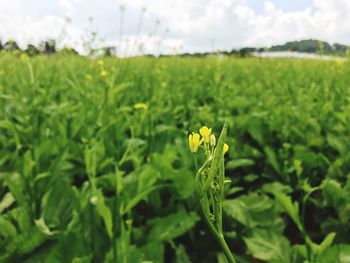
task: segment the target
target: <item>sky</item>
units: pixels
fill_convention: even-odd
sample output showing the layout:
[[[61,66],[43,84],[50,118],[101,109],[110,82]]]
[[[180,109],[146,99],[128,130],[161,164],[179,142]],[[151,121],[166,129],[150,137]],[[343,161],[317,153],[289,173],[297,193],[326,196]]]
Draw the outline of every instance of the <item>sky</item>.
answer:
[[[85,43],[92,43],[92,47],[105,46],[116,47],[119,54],[150,53],[197,52],[210,51],[219,49],[226,50],[248,46],[265,47],[290,41],[305,39],[319,39],[334,43],[350,44],[350,0],[344,0],[203,0],[63,0],[0,0],[0,39],[4,42],[10,39],[15,39],[23,48],[29,43],[37,44],[46,39],[56,38],[58,46],[70,45],[83,53]],[[91,32],[97,32],[95,40],[91,42]]]

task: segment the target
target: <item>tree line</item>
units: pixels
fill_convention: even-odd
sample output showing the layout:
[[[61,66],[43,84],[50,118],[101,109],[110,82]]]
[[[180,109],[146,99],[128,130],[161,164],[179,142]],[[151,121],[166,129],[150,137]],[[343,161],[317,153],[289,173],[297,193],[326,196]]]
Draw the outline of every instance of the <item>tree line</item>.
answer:
[[[308,40],[294,41],[288,42],[282,45],[276,45],[269,48],[263,47],[258,48],[254,47],[246,47],[238,49],[233,49],[230,51],[224,51],[220,50],[208,52],[186,53],[177,54],[177,56],[188,57],[201,57],[213,55],[219,55],[245,57],[250,56],[254,53],[271,52],[278,52],[285,51],[302,52],[328,55],[345,56],[347,55],[349,48],[345,45],[336,43],[332,45],[324,41],[309,39]],[[4,43],[0,40],[0,51],[4,50],[12,52],[16,50],[27,53],[27,55],[32,56],[43,54],[46,55],[51,55],[57,53],[57,52],[67,54],[79,55],[79,53],[74,49],[70,47],[65,47],[62,49],[58,50],[56,46],[56,41],[52,39],[43,41],[37,46],[29,43],[25,49],[20,48],[16,41],[12,40],[9,40]],[[116,56],[115,48],[111,47],[103,47],[103,48],[91,50],[87,53],[90,55],[96,54],[100,56]],[[143,56],[155,56],[151,54],[143,54]],[[171,55],[159,55],[162,56],[173,56]]]

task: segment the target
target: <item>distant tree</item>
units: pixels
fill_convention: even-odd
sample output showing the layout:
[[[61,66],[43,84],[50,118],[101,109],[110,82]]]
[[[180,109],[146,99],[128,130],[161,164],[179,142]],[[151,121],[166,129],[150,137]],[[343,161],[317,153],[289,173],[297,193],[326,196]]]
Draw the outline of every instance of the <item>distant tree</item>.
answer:
[[[257,51],[257,49],[255,48],[246,47],[239,50],[239,56],[242,57],[246,57],[252,55],[250,54]]]
[[[228,51],[223,51],[220,53],[226,56],[231,54],[230,53],[229,51]]]
[[[239,53],[240,52],[235,49],[232,49],[229,53],[229,55],[237,56]]]
[[[5,49],[9,51],[20,50],[20,49],[16,41],[12,40],[10,40],[6,42],[4,46],[4,50]]]
[[[40,48],[43,53],[47,55],[50,55],[56,53],[56,44],[55,40],[51,39],[50,39],[46,41],[45,41],[40,44]]]
[[[104,57],[105,56],[116,56],[116,48],[114,47],[107,47],[103,48]]]
[[[58,52],[61,54],[70,55],[79,55],[79,53],[74,49],[66,46]]]
[[[332,48],[336,53],[341,54],[346,54],[348,47],[345,45],[340,44],[336,43],[334,44],[333,44]]]
[[[329,43],[322,41],[310,39],[306,40],[288,42],[283,45],[278,45],[270,47],[270,51],[293,51],[297,52],[318,53],[332,53],[332,47]]]
[[[32,44],[28,44],[26,49],[25,52],[30,56],[34,56],[39,54],[40,52],[38,48],[37,48]]]

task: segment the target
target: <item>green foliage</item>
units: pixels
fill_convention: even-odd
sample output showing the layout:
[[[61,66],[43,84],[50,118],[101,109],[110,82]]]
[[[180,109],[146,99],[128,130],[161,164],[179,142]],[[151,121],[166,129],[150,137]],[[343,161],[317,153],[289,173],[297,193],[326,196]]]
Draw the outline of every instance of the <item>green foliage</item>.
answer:
[[[322,41],[310,39],[309,40],[305,40],[288,42],[286,44],[282,45],[273,46],[268,50],[273,51],[293,51],[302,52],[315,53],[326,54],[339,55],[343,56],[346,54],[347,46],[335,43],[337,44],[330,45],[329,43]]]
[[[150,223],[151,229],[146,239],[150,242],[159,241],[169,241],[177,237],[182,235],[192,228],[194,224],[199,220],[198,216],[194,213],[187,214],[184,212],[180,211],[174,214],[161,218],[152,219],[149,223]]]
[[[247,245],[248,251],[256,258],[269,262],[290,262],[290,245],[287,239],[279,234],[277,234],[270,230],[256,229],[251,236],[244,238]]]
[[[16,54],[1,53],[0,58],[0,262],[205,262],[226,262],[220,250],[212,240],[205,225],[199,219],[199,210],[194,198],[195,183],[193,159],[187,144],[188,132],[205,124],[218,133],[226,120],[229,128],[225,141],[231,146],[225,158],[225,176],[233,182],[226,186],[223,207],[223,230],[228,246],[239,262],[314,262],[349,262],[350,226],[350,113],[349,99],[350,67],[347,61],[325,61],[239,58],[133,58],[127,59],[105,58],[102,64],[88,58],[69,55],[36,56],[32,58],[20,57]],[[100,74],[102,69],[108,72],[106,76]],[[204,157],[198,154],[198,163]]]

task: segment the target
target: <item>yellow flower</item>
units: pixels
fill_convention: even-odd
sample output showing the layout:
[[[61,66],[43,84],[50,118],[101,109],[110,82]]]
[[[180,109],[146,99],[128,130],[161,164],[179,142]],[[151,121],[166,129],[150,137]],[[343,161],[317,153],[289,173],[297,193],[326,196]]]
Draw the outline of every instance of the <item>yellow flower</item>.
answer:
[[[207,127],[208,126],[203,126],[199,131],[202,137],[203,137],[203,141],[206,143],[209,143],[211,133],[212,129]]]
[[[26,53],[22,53],[20,56],[21,59],[24,60],[28,60],[29,58],[27,54]]]
[[[224,155],[227,151],[228,151],[229,147],[227,143],[224,143],[223,150]]]
[[[197,152],[199,147],[201,143],[200,136],[198,133],[193,133],[189,135],[189,146],[192,153],[193,153]]]
[[[148,105],[144,103],[137,103],[135,104],[134,105],[135,110],[136,109],[140,109],[147,110],[148,109]]]
[[[104,63],[104,61],[102,60],[98,60],[97,63],[98,66],[103,67]]]
[[[101,78],[102,77],[106,77],[108,74],[109,73],[105,70],[102,70],[100,73]]]

